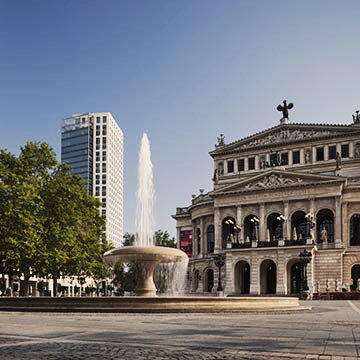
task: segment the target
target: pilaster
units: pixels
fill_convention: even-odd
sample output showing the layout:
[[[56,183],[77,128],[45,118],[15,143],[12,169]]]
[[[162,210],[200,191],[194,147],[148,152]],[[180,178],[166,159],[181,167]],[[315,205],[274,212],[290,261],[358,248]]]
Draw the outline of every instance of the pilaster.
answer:
[[[334,238],[335,246],[336,248],[340,248],[342,247],[341,234],[341,227],[342,223],[341,218],[341,197],[339,196],[338,195],[335,199],[335,240]]]
[[[258,240],[261,241],[265,241],[266,235],[266,229],[267,227],[265,221],[265,204],[263,203],[261,203],[259,207],[260,223],[260,232]]]
[[[285,201],[283,202],[284,210],[284,215],[286,219],[284,223],[283,236],[286,239],[290,239],[291,225],[291,221],[289,218],[289,201]]]
[[[240,236],[239,240],[240,242],[244,242],[244,227],[242,221],[242,207],[243,206],[239,205],[237,207],[237,217],[236,221],[237,223],[241,228]]]
[[[214,212],[214,221],[215,239],[215,251],[213,252],[218,252],[222,250],[222,246],[221,231],[220,212],[220,211],[219,207],[215,207]]]

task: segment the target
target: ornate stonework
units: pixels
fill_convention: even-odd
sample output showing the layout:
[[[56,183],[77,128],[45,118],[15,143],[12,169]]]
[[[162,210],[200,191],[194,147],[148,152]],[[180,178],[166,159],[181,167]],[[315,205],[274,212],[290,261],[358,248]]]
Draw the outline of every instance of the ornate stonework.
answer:
[[[261,179],[260,181],[248,184],[244,187],[249,190],[267,189],[281,187],[287,185],[291,185],[298,184],[303,182],[303,179],[299,178],[295,178],[285,177],[281,175],[279,175],[271,174]]]
[[[240,146],[240,149],[265,145],[274,144],[292,141],[307,139],[312,138],[316,138],[328,136],[334,134],[339,134],[336,132],[331,131],[307,130],[297,130],[283,129],[278,132],[272,133],[266,136],[249,142]]]

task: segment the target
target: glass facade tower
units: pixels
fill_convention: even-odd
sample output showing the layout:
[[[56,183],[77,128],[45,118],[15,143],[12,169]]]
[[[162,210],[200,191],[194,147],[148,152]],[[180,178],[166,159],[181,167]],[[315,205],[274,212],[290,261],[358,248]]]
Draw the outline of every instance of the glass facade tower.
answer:
[[[61,140],[61,161],[69,164],[72,169],[74,174],[80,175],[84,180],[90,195],[94,196],[102,202],[101,213],[106,216],[106,236],[108,241],[116,246],[120,246],[122,241],[123,212],[123,133],[109,111],[104,113],[93,113],[77,114],[63,120]]]

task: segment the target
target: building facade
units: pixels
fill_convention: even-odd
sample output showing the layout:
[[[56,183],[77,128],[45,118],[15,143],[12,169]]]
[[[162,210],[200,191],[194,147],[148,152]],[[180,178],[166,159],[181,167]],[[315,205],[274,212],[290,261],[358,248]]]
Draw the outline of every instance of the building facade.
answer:
[[[73,170],[74,174],[82,176],[90,195],[94,196],[102,202],[103,206],[100,210],[102,214],[106,215],[106,240],[116,246],[120,246],[122,241],[123,233],[123,132],[110,112],[93,113],[77,114],[63,120],[62,129],[61,160],[68,163]]]
[[[360,271],[360,118],[356,117],[352,125],[304,124],[291,123],[285,118],[281,119],[280,125],[226,145],[223,136],[218,139],[218,143],[210,154],[214,161],[213,191],[194,196],[189,206],[176,209],[177,237],[191,231],[192,237],[192,256],[189,263],[188,288],[190,292],[215,292],[218,284],[218,269],[214,263],[214,254],[221,253],[225,254],[225,264],[222,270],[222,283],[226,295],[252,294],[256,295],[267,294],[289,295],[299,293],[303,286],[304,270],[299,254],[305,249],[311,253],[311,261],[307,267],[307,275],[310,292],[335,291],[345,283],[348,289],[357,289]]]

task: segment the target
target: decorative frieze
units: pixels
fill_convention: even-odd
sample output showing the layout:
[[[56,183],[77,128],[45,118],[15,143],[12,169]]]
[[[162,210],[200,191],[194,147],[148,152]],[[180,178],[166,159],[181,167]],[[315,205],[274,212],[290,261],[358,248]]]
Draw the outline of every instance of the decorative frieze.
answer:
[[[292,178],[288,177],[285,177],[281,175],[272,174],[263,178],[257,182],[251,183],[246,185],[245,188],[249,190],[268,189],[273,188],[282,187],[286,185],[293,185],[304,182],[303,181],[303,179],[299,178],[292,177]]]

